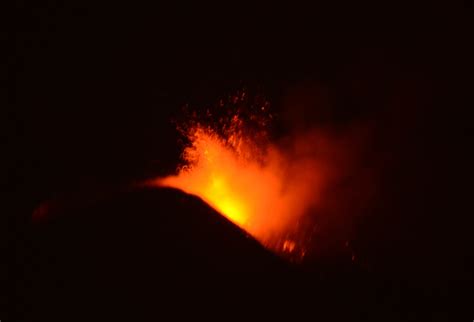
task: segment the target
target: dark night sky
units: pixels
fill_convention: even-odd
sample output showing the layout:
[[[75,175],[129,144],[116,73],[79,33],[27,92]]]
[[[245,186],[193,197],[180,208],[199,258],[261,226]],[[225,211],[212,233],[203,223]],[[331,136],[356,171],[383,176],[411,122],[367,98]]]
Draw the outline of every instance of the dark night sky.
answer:
[[[180,153],[175,128],[170,122],[183,105],[204,106],[244,86],[266,95],[278,110],[290,90],[314,83],[330,92],[333,121],[369,118],[384,130],[379,146],[391,145],[392,168],[384,174],[382,198],[374,208],[385,216],[369,216],[360,225],[359,245],[368,255],[378,259],[382,275],[411,269],[425,271],[439,265],[434,271],[459,276],[462,281],[472,278],[472,234],[468,230],[472,225],[468,203],[472,182],[468,179],[472,171],[470,152],[473,132],[467,113],[472,105],[469,93],[472,87],[472,34],[470,30],[471,8],[371,8],[376,14],[359,7],[333,10],[330,16],[324,7],[293,10],[273,7],[223,8],[217,13],[216,8],[191,7],[174,10],[156,5],[138,8],[125,6],[97,7],[77,2],[18,2],[7,67],[10,88],[6,122],[7,140],[6,156],[7,186],[11,194],[7,204],[11,241],[15,242],[28,235],[21,227],[28,222],[33,209],[43,200],[92,186],[112,185],[173,171]],[[444,276],[441,283],[450,283],[451,278]]]
[[[229,10],[220,15],[209,10],[206,14],[196,14],[192,8],[184,9],[176,15],[167,14],[169,9],[155,7],[138,9],[125,7],[107,8],[52,4],[45,5],[24,5],[20,12],[26,14],[17,21],[18,32],[15,41],[16,56],[11,70],[15,84],[14,101],[19,107],[11,113],[16,122],[12,132],[19,141],[27,144],[28,149],[21,151],[25,169],[18,175],[38,176],[36,190],[51,191],[75,184],[76,180],[112,180],[140,174],[151,160],[160,159],[167,163],[173,152],[169,116],[185,104],[202,105],[208,104],[242,85],[259,89],[277,105],[282,93],[296,83],[316,81],[354,104],[345,110],[356,109],[360,114],[376,103],[365,93],[354,99],[347,88],[357,83],[373,95],[383,96],[392,79],[399,80],[416,78],[417,86],[427,88],[429,99],[442,109],[454,109],[453,118],[464,103],[457,91],[459,81],[469,57],[466,16],[440,16],[440,10],[410,17],[394,18],[382,15],[366,19],[364,15],[341,13],[335,18],[327,17],[316,9],[285,15],[271,13],[270,8]]]

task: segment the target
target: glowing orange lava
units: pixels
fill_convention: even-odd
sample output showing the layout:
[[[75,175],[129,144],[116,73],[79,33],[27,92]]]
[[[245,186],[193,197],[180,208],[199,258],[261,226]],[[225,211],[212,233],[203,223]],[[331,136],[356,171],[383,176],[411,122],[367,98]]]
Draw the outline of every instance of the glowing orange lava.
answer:
[[[300,140],[284,151],[275,145],[257,143],[258,139],[243,130],[243,121],[236,116],[231,119],[231,124],[223,134],[198,123],[193,125],[186,133],[191,143],[184,149],[183,156],[185,164],[176,175],[155,180],[155,184],[177,188],[200,197],[224,216],[245,230],[267,247],[281,254],[286,254],[296,258],[304,256],[305,250],[302,234],[298,234],[302,224],[301,220],[306,211],[319,200],[322,166],[311,156],[307,156],[308,146],[313,146],[315,142]]]
[[[186,160],[190,163],[189,167],[182,169],[178,176],[167,177],[159,183],[179,188],[189,193],[197,195],[207,202],[232,221],[255,235],[259,235],[265,231],[280,224],[278,214],[263,216],[258,214],[273,213],[282,206],[277,193],[281,188],[276,174],[256,161],[246,160],[230,147],[218,136],[201,128],[197,128],[193,134],[192,146],[186,148],[185,153]]]

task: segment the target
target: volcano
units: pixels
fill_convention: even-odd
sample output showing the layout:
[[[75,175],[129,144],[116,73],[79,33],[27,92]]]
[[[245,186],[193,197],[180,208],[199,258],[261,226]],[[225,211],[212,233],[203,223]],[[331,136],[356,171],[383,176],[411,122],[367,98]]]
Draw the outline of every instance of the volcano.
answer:
[[[227,280],[229,276],[285,274],[291,271],[289,264],[267,250],[245,232],[205,204],[202,200],[174,189],[166,188],[147,189],[143,188],[132,192],[120,193],[116,196],[87,205],[63,203],[45,214],[34,226],[31,270],[28,275],[32,277],[32,290],[33,316],[48,317],[57,316],[63,318],[81,302],[83,310],[89,312],[91,303],[113,304],[118,298],[126,297],[128,305],[133,307],[145,299],[154,299],[156,294],[162,294],[181,285],[191,288],[188,283],[198,281],[204,285]]]

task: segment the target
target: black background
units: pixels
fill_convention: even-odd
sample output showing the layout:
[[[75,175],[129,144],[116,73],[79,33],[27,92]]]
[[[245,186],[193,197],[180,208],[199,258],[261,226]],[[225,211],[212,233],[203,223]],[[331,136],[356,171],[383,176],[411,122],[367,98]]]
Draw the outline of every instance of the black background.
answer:
[[[214,103],[218,98],[244,86],[267,95],[277,110],[288,91],[302,84],[319,84],[336,97],[332,121],[369,117],[383,128],[380,146],[390,146],[391,167],[383,174],[380,197],[372,212],[359,222],[355,246],[365,257],[374,271],[364,272],[381,284],[420,285],[424,308],[436,315],[429,299],[435,294],[445,304],[444,295],[469,299],[462,292],[472,277],[472,214],[470,210],[472,129],[469,118],[472,63],[470,21],[473,12],[467,5],[456,8],[443,6],[394,8],[362,7],[329,8],[320,5],[306,8],[277,8],[274,4],[260,7],[231,4],[220,8],[197,5],[170,8],[156,4],[147,6],[114,4],[110,6],[51,2],[18,2],[8,58],[9,102],[6,115],[6,171],[8,231],[6,245],[15,245],[13,272],[23,272],[24,260],[28,255],[30,231],[28,227],[33,211],[41,201],[90,189],[95,190],[174,171],[180,151],[174,126],[170,121],[184,105],[201,106]],[[356,282],[363,279],[358,273],[349,277],[338,263],[332,270],[336,281],[339,275]],[[15,297],[21,303],[30,303],[23,283]],[[390,288],[383,293],[398,299],[401,295]],[[8,280],[21,281],[23,274],[12,273]],[[319,270],[311,267],[308,274],[314,279]],[[19,310],[27,311],[28,304],[19,304]]]

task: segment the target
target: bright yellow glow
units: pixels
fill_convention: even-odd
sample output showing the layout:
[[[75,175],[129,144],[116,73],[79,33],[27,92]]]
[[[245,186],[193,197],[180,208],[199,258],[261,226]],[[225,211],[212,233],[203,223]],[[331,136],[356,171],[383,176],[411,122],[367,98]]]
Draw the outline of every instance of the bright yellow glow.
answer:
[[[242,203],[232,192],[224,176],[220,176],[213,175],[209,185],[204,191],[203,196],[206,201],[236,224],[240,226],[244,226],[247,220],[248,215]]]

